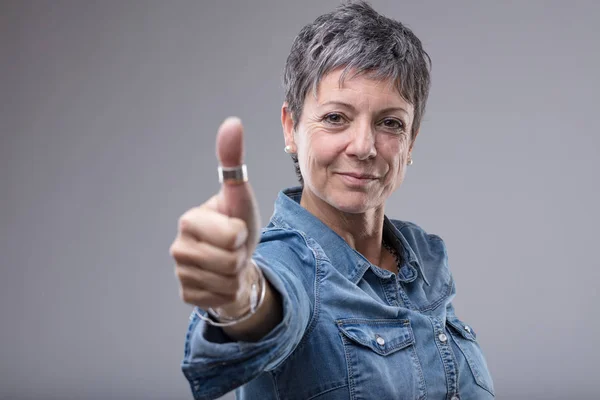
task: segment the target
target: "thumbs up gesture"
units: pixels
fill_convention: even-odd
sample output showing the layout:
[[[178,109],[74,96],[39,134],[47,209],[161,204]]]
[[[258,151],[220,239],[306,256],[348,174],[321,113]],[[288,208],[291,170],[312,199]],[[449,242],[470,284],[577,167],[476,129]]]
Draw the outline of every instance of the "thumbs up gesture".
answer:
[[[255,198],[248,182],[232,182],[225,179],[219,192],[203,204],[187,211],[180,217],[177,236],[170,248],[170,253],[176,262],[175,272],[180,284],[180,296],[184,302],[204,309],[215,308],[232,319],[246,310],[250,300],[250,287],[256,276],[256,271],[250,260],[259,239],[260,229],[260,219]],[[217,136],[217,155],[223,169],[242,166],[243,162],[243,130],[240,120],[236,118],[227,118],[220,127]]]

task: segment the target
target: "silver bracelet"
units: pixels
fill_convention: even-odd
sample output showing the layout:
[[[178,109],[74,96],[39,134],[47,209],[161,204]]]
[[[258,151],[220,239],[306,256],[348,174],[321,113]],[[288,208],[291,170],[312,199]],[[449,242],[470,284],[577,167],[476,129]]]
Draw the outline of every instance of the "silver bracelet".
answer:
[[[257,310],[263,303],[266,291],[266,280],[261,270],[252,258],[251,261],[257,271],[259,277],[257,282],[252,283],[250,297],[250,307],[249,311],[239,317],[233,318],[219,315],[216,311],[209,307],[207,313],[212,319],[198,312],[198,306],[194,310],[195,314],[201,319],[211,325],[218,327],[224,327],[231,326],[246,320],[255,314]],[[258,293],[258,287],[260,284],[260,296]]]

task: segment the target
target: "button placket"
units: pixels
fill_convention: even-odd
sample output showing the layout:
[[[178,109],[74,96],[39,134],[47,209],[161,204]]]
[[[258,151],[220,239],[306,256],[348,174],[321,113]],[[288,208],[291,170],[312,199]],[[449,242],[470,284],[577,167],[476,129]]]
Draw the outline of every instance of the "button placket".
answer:
[[[383,288],[384,294],[389,305],[394,306],[401,306],[398,298],[396,277],[392,274],[388,279],[380,278],[379,279]]]
[[[447,392],[453,394],[455,398],[458,391],[458,374],[457,367],[454,355],[450,345],[448,336],[444,330],[444,325],[437,318],[431,317],[435,333],[434,335],[434,339],[442,360],[446,377],[447,387]]]

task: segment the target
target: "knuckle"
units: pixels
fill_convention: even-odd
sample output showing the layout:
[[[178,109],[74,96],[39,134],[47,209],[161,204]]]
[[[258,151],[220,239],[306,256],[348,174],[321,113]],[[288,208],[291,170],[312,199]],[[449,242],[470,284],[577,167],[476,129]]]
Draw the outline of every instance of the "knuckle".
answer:
[[[184,231],[188,223],[188,214],[187,212],[185,213],[179,217],[178,222],[178,230],[180,231]]]
[[[169,252],[172,257],[175,258],[177,253],[179,249],[179,244],[177,240],[173,242],[169,248]]]
[[[240,219],[232,218],[230,221],[229,244],[231,248],[234,248],[240,244],[239,242],[243,239],[244,240],[247,238],[248,234],[246,223]]]
[[[185,280],[185,270],[179,266],[178,265],[175,269],[175,274],[179,281],[183,283]]]
[[[176,243],[171,246],[170,251],[171,256],[176,260],[179,260],[183,258],[186,254],[182,247],[179,243]]]
[[[179,273],[179,279],[182,285],[187,286],[193,286],[197,285],[201,282],[198,276],[191,271],[187,269],[181,269]]]
[[[232,274],[236,272],[237,270],[237,257],[233,257],[229,256],[225,261],[224,266],[224,272],[227,274]]]
[[[172,257],[180,264],[192,264],[198,266],[202,265],[205,261],[206,255],[201,242],[192,244],[188,242],[181,241],[173,246],[172,245],[171,253]]]
[[[176,275],[179,280],[183,288],[188,285],[193,281],[188,271],[184,268],[179,267],[181,268],[177,268],[176,273]]]
[[[189,291],[182,287],[179,292],[180,297],[183,302],[188,303],[191,301]]]
[[[237,234],[240,233],[244,233],[247,229],[246,223],[241,219],[237,218],[230,218],[232,230]]]
[[[197,213],[198,208],[196,207],[195,207],[188,210],[179,217],[178,222],[178,227],[179,231],[184,231],[188,229],[189,229],[190,224],[191,226],[194,222],[194,217]]]

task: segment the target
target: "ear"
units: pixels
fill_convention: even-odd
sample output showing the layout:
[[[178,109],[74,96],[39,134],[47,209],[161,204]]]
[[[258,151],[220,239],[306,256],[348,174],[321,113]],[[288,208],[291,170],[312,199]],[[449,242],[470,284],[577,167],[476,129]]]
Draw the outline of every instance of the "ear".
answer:
[[[284,102],[282,106],[281,113],[281,119],[284,136],[285,144],[287,146],[291,146],[292,152],[296,152],[296,146],[294,138],[294,124],[292,114],[288,107],[288,103]]]

